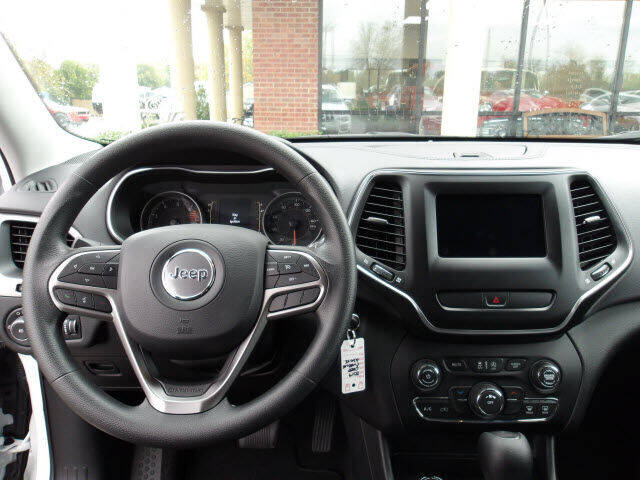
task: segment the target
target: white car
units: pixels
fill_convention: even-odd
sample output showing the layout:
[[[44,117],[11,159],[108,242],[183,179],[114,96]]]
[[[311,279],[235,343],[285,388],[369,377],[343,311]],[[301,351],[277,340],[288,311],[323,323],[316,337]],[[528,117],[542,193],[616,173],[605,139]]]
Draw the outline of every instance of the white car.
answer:
[[[322,86],[322,103],[321,130],[325,133],[329,133],[346,134],[351,133],[352,121],[348,105],[335,86],[326,84]]]

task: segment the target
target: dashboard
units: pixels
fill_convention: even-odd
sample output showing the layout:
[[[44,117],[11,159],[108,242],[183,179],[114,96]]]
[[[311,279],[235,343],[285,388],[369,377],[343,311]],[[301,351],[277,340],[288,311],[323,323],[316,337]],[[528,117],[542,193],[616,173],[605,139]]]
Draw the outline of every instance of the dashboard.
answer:
[[[632,145],[526,142],[345,140],[328,142],[302,141],[290,145],[312,162],[333,188],[350,223],[358,265],[357,334],[367,341],[367,390],[340,397],[338,365],[323,384],[354,412],[384,434],[440,428],[457,429],[516,424],[556,433],[578,427],[607,366],[619,350],[640,333],[640,270],[633,247],[640,237],[638,177],[640,148]],[[228,224],[259,231],[276,245],[306,245],[322,241],[322,226],[308,201],[276,172],[260,165],[257,159],[211,158],[195,155],[181,168],[163,166],[162,161],[122,174],[100,189],[76,220],[71,240],[77,244],[86,238],[106,244],[120,243],[139,231],[183,223]],[[0,235],[4,235],[0,305],[6,318],[20,306],[20,269],[12,254],[12,229],[17,221],[34,223],[52,193],[21,191],[24,181],[52,179],[60,185],[79,163],[75,159],[29,176],[0,198]],[[67,339],[70,348],[82,365],[112,364],[119,374],[90,371],[97,383],[109,389],[131,388],[136,382],[113,333],[101,333],[91,317],[75,319],[81,333]],[[28,352],[28,342],[10,348]],[[289,329],[297,334],[303,326]]]
[[[107,223],[110,232],[116,240],[121,241],[136,232],[153,228],[183,224],[225,224],[255,230],[266,236],[273,245],[286,245],[307,246],[319,238],[322,231],[317,215],[308,201],[281,177],[268,168],[258,168],[238,170],[209,170],[205,168],[185,168],[159,167],[133,170],[121,177],[111,193],[107,210]]]

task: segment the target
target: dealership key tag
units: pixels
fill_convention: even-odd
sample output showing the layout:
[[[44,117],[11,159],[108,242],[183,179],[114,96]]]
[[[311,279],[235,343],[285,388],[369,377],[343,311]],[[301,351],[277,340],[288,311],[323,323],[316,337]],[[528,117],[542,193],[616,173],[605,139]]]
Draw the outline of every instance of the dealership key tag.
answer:
[[[354,330],[349,330],[347,334],[347,339],[342,342],[341,351],[341,377],[342,393],[346,394],[364,391],[366,387],[365,378],[365,345],[364,338],[356,338]]]

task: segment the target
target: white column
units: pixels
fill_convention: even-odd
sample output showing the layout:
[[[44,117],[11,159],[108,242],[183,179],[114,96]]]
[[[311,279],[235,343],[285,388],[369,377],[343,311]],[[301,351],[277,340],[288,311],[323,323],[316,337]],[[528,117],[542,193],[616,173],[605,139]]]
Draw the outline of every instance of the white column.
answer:
[[[484,52],[486,29],[486,11],[493,11],[487,2],[476,0],[450,0],[445,69],[441,135],[446,136],[454,136],[475,137],[477,132],[478,112],[481,76],[484,58]]]
[[[243,116],[243,86],[242,63],[242,35],[241,0],[226,0],[226,21],[225,25],[229,32],[229,84],[231,96],[231,108],[230,113],[235,122],[240,123]]]
[[[223,14],[225,10],[222,0],[206,0],[201,9],[205,12],[207,18],[209,38],[210,54],[209,69],[211,94],[210,105],[210,119],[225,122],[227,119],[227,114],[225,90],[225,75],[224,52],[223,29]]]
[[[169,8],[170,24],[173,37],[173,52],[174,58],[172,75],[172,84],[177,91],[178,97],[182,106],[184,115],[186,120],[196,120],[196,101],[194,63],[192,47],[191,26],[191,0],[168,0]]]

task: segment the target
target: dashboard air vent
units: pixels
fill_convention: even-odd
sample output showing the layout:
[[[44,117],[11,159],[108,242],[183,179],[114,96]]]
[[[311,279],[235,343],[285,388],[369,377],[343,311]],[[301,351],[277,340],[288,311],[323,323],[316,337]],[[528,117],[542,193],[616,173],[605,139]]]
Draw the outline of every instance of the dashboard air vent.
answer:
[[[579,254],[579,262],[582,270],[587,270],[609,255],[615,250],[617,243],[616,237],[608,214],[601,200],[595,191],[591,183],[586,180],[575,180],[570,186],[577,233]]]
[[[395,181],[376,181],[370,192],[362,211],[356,235],[356,245],[363,253],[396,270],[404,270],[406,263],[406,246],[403,195],[401,186]]]
[[[22,269],[24,264],[25,259],[28,246],[37,223],[31,222],[15,221],[10,223],[10,243],[12,256],[14,263],[18,268]],[[67,236],[67,245],[72,246],[74,239],[69,233]]]

